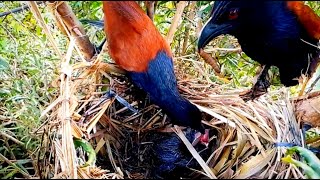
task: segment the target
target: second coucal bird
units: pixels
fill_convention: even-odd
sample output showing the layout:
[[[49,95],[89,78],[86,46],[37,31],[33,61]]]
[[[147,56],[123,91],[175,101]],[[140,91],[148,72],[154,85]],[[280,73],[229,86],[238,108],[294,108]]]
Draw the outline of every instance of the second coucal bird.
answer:
[[[174,71],[172,54],[169,46],[150,19],[135,1],[103,1],[104,21],[104,30],[106,34],[110,57],[122,68],[126,70],[128,75],[134,84],[149,94],[151,100],[162,109],[168,116],[173,124],[189,127],[199,131],[205,135],[205,130],[201,122],[201,113],[197,107],[181,96],[178,90],[176,78]],[[203,136],[203,141],[207,141],[206,136]]]
[[[246,100],[253,99],[267,91],[267,89],[270,85],[268,78],[268,69],[273,65],[279,68],[281,83],[287,86],[292,86],[298,84],[297,78],[299,78],[301,74],[306,72],[308,79],[312,75],[316,68],[319,60],[319,48],[317,47],[320,37],[320,17],[316,15],[312,9],[300,1],[216,1],[214,3],[210,18],[202,29],[198,42],[198,46],[199,50],[205,46],[214,38],[222,34],[228,34],[233,35],[237,38],[242,49],[248,56],[257,61],[264,67],[259,76],[257,81],[251,90],[242,97]]]

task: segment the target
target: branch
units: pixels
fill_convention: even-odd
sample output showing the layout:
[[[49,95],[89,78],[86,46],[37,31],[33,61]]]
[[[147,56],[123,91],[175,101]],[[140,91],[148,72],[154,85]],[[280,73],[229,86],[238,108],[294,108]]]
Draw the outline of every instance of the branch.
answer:
[[[146,6],[147,14],[150,18],[153,22],[154,12],[155,14],[156,4],[157,2],[155,1],[145,1]]]
[[[90,41],[81,23],[77,18],[73,12],[70,6],[64,1],[48,1],[51,2],[47,4],[53,8],[53,13],[60,22],[60,25],[58,22],[58,26],[62,32],[66,33],[63,26],[65,25],[68,31],[70,32],[71,36],[75,38],[75,43],[80,50],[86,61],[91,61],[91,59],[95,54],[95,49],[93,45]]]
[[[65,28],[63,26],[61,22],[58,18],[56,14],[55,16],[56,11],[55,3],[47,3],[48,8],[49,10],[54,16],[53,16],[55,21],[57,25],[59,30],[66,36],[68,37],[68,33],[67,33]]]
[[[170,45],[173,39],[174,35],[174,33],[175,33],[178,26],[178,23],[182,16],[183,11],[187,3],[187,1],[179,1],[179,3],[177,5],[176,12],[172,21],[172,23],[170,27],[166,38],[169,45]]]
[[[182,55],[185,55],[187,48],[190,32],[191,27],[192,23],[189,23],[187,27],[186,26],[185,34],[183,42],[182,51]],[[195,11],[196,1],[193,1],[189,6],[188,11],[189,13],[188,18],[191,20],[193,20],[195,16]]]
[[[200,33],[202,29],[203,25],[201,21],[201,18],[197,17],[196,20],[197,18],[196,25],[196,33],[197,39],[200,35]]]

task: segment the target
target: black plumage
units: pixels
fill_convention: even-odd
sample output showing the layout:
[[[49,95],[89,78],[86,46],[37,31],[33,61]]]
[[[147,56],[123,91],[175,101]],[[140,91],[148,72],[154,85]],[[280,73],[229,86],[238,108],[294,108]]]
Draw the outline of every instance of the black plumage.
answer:
[[[193,171],[188,168],[198,169],[202,169],[199,164],[193,157],[185,145],[178,136],[174,133],[153,133],[150,137],[154,143],[152,149],[152,154],[154,161],[154,167],[152,171],[152,177],[159,178],[180,178],[185,177],[183,178],[191,177],[190,175]],[[195,148],[199,153],[201,157],[205,160],[210,156],[213,151],[212,147],[214,146],[212,141],[207,148],[204,144],[198,143]],[[190,129],[192,128],[188,128],[183,131],[186,137],[191,144],[197,131]],[[213,131],[209,133],[213,134]]]
[[[243,51],[254,60],[259,62],[264,67],[256,83],[246,99],[252,99],[260,95],[257,91],[261,91],[266,92],[270,84],[267,76],[267,72],[271,65],[279,68],[281,83],[287,86],[298,85],[297,77],[298,79],[302,73],[306,73],[310,77],[315,70],[319,59],[320,50],[316,46],[319,40],[316,33],[311,34],[310,30],[313,26],[306,26],[303,20],[307,19],[314,24],[316,30],[320,23],[312,11],[306,11],[310,14],[300,14],[298,8],[292,8],[293,4],[285,1],[215,1],[210,18],[203,28],[198,41],[198,48],[201,49],[209,43],[214,38],[222,34],[229,34],[236,37]],[[302,3],[294,4],[300,8],[308,9]]]

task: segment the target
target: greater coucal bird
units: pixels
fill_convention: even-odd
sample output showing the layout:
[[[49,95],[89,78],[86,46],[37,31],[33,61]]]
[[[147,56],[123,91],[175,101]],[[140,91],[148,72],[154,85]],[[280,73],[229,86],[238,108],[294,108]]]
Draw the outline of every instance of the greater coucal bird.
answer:
[[[320,50],[317,44],[320,38],[320,17],[308,6],[301,1],[258,1],[215,1],[213,7],[211,14],[209,19],[202,29],[198,42],[198,50],[202,49],[214,38],[222,34],[229,34],[236,37],[242,49],[249,57],[263,65],[263,69],[260,74],[257,81],[249,92],[241,96],[245,100],[253,99],[266,92],[270,84],[267,76],[270,66],[277,66],[279,69],[281,83],[286,86],[292,86],[298,84],[297,78],[299,78],[301,74],[307,72],[308,81],[316,69],[319,59]]]
[[[151,101],[160,107],[168,116],[173,124],[192,128],[200,132],[204,135],[201,139],[204,144],[208,141],[204,127],[201,122],[202,118],[200,110],[181,95],[178,90],[176,77],[174,72],[173,57],[169,46],[150,19],[135,1],[103,1],[104,23],[104,30],[106,34],[109,52],[112,59],[122,68],[127,71],[127,74],[134,84],[149,94]]]

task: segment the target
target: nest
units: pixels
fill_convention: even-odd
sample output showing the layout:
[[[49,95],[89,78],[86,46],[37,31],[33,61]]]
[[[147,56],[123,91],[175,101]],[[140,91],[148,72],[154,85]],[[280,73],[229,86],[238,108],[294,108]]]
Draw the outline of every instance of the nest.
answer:
[[[101,61],[102,57],[98,57],[93,63],[85,62],[69,65],[70,56],[62,63],[61,76],[52,84],[61,88],[56,100],[41,114],[47,120],[35,133],[43,134],[41,146],[41,152],[38,157],[37,171],[41,178],[153,178],[150,170],[154,167],[153,158],[150,154],[152,145],[157,143],[156,133],[172,133],[177,135],[185,145],[197,164],[197,169],[185,168],[193,172],[182,177],[187,178],[199,177],[220,178],[303,178],[303,174],[294,166],[282,162],[286,148],[274,145],[278,143],[291,143],[302,146],[304,140],[294,113],[294,107],[289,98],[289,94],[286,88],[272,91],[253,101],[245,102],[237,95],[244,90],[227,89],[222,85],[215,84],[198,69],[193,69],[200,75],[196,76],[190,76],[176,69],[177,76],[180,93],[197,106],[207,116],[202,122],[216,132],[210,136],[210,140],[214,144],[206,149],[194,149],[181,129],[177,127],[173,128],[165,114],[149,100],[148,96],[131,84],[123,73],[114,64]],[[93,147],[96,158],[88,163],[88,157],[82,148],[76,148],[74,144],[74,138],[83,139]],[[205,157],[199,155],[202,150],[209,152],[209,156]],[[124,106],[125,102],[131,105]],[[115,93],[111,96],[110,91]]]

